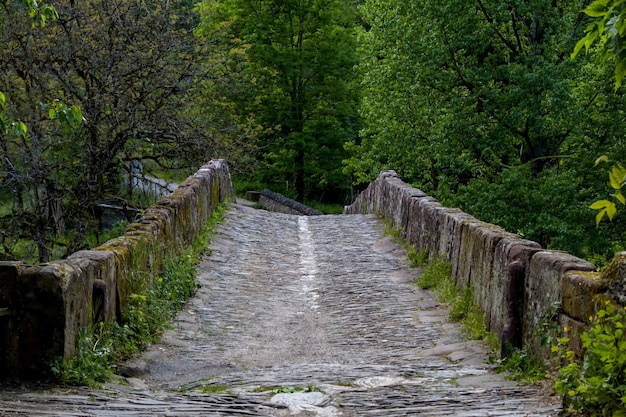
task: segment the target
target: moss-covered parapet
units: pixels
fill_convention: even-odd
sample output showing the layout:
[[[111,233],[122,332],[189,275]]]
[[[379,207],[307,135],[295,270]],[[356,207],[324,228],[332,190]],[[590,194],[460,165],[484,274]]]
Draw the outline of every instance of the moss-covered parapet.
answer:
[[[508,232],[497,226],[483,222],[458,209],[444,207],[433,198],[401,181],[394,171],[384,171],[344,211],[348,214],[378,214],[391,221],[394,227],[400,229],[400,235],[420,252],[428,253],[430,259],[443,258],[451,263],[453,275],[459,287],[472,287],[475,301],[485,313],[487,329],[501,335],[513,325],[522,333],[521,344],[535,351],[541,351],[538,334],[547,311],[560,304],[564,313],[563,320],[579,323],[583,326],[607,297],[626,302],[626,252],[618,255],[604,273],[597,273],[594,265],[567,253],[542,249],[539,244]]]
[[[77,333],[95,320],[123,320],[124,308],[134,290],[150,286],[164,256],[176,253],[192,242],[220,203],[235,198],[227,163],[223,160],[213,160],[206,164],[179,186],[177,190],[147,210],[143,216],[128,226],[125,234],[91,250],[74,253],[68,259],[37,266],[29,266],[11,262],[0,262],[0,362],[0,377],[37,377],[49,371],[51,362],[58,356],[69,358],[74,354]]]

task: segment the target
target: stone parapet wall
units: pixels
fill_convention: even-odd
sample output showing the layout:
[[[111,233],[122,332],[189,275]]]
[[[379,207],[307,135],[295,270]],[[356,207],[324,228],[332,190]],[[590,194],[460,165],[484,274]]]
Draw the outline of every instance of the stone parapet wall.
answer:
[[[430,259],[440,257],[451,263],[453,276],[460,288],[472,287],[475,301],[485,313],[487,327],[504,341],[538,354],[548,354],[540,342],[544,322],[550,318],[545,315],[553,311],[560,315],[560,324],[581,332],[597,310],[607,301],[615,302],[626,299],[624,293],[626,278],[626,253],[618,254],[604,272],[598,273],[594,265],[584,260],[563,252],[542,249],[539,244],[508,232],[497,226],[483,222],[458,209],[444,207],[433,198],[401,181],[394,171],[384,171],[357,198],[353,204],[345,208],[345,214],[378,214],[390,220],[395,228],[399,229],[402,237],[419,251],[425,251]]]
[[[174,192],[151,207],[135,222],[128,226],[125,234],[91,250],[76,252],[67,259],[36,266],[26,265],[16,262],[0,262],[0,377],[34,377],[48,371],[53,360],[58,357],[71,358],[75,352],[75,344],[78,333],[96,320],[123,320],[121,314],[134,288],[150,285],[164,258],[177,252],[194,240],[219,203],[235,199],[227,163],[222,160],[213,160],[203,166]]]
[[[307,206],[301,203],[269,190],[263,190],[260,194],[258,202],[260,206],[269,211],[270,211],[288,214],[309,216],[318,215],[322,215],[323,213],[317,210]]]

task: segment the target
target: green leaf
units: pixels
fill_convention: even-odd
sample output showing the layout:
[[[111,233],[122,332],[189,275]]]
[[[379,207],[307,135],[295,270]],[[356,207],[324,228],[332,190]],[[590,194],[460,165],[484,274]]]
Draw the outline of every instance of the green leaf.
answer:
[[[27,129],[26,125],[22,122],[21,121],[19,122],[15,122],[13,125],[13,130],[16,134],[25,138],[27,133]]]
[[[626,60],[622,58],[617,61],[615,69],[615,87],[616,91],[621,85],[623,79],[626,74]]]
[[[577,42],[573,51],[571,54],[571,59],[574,59],[578,54],[582,48],[582,47],[586,45],[587,37],[588,36],[585,36]]]
[[[617,209],[614,203],[610,201],[606,200],[598,200],[588,207],[596,210],[600,210],[596,216],[596,225],[597,227],[604,216],[606,214],[610,221],[612,220],[617,211]]]
[[[606,210],[604,209],[597,213],[596,218],[596,227],[598,227],[600,223],[606,212]]]
[[[610,181],[611,187],[617,190],[620,190],[626,179],[626,170],[621,165],[613,166],[609,174]]]
[[[5,104],[5,96],[1,91],[0,93],[0,108],[4,108]]]
[[[594,164],[594,167],[598,165],[603,162],[607,162],[607,164],[609,160],[607,156],[605,155],[603,155],[596,159],[596,160]]]
[[[612,204],[610,201],[606,200],[599,200],[590,205],[589,208],[597,210],[606,208],[608,205]]]
[[[626,199],[622,193],[620,192],[616,193],[615,192],[614,196],[616,199],[624,205],[626,205]]]
[[[71,107],[71,111],[72,121],[71,125],[75,127],[78,126],[83,122],[83,118],[82,113],[79,107],[75,105]]]
[[[608,4],[609,0],[596,0],[585,9],[583,11],[586,15],[593,17],[602,17],[606,16],[609,12]]]

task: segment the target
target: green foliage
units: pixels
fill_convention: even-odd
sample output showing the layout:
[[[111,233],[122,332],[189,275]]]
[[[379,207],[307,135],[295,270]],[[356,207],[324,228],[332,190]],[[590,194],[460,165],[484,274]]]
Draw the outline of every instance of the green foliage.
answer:
[[[515,380],[522,384],[534,385],[541,381],[546,379],[547,370],[545,364],[540,360],[534,357],[532,357],[525,351],[518,349],[513,349],[511,356],[502,360],[496,362],[498,372],[508,372],[507,379]]]
[[[614,62],[615,89],[619,88],[626,73],[626,44],[623,39],[626,33],[626,6],[624,2],[620,0],[595,0],[582,11],[587,15],[594,19],[590,22],[585,29],[585,36],[578,41],[571,55],[574,59],[583,47],[588,54],[594,44],[596,45],[595,52],[601,63]]]
[[[199,286],[196,280],[196,267],[202,254],[206,253],[208,243],[215,227],[222,219],[227,206],[223,204],[218,207],[201,233],[190,246],[184,249],[179,254],[164,259],[160,272],[150,287],[136,287],[138,292],[131,294],[129,302],[123,313],[124,321],[121,325],[116,322],[98,323],[90,330],[78,336],[76,355],[68,361],[59,358],[51,368],[61,382],[77,385],[92,385],[107,381],[113,375],[115,364],[141,351],[151,343],[155,341],[171,320],[189,298],[194,295]]]
[[[393,227],[391,221],[385,220],[385,229],[384,234],[390,236],[393,240],[395,242],[401,245],[405,250],[408,258],[410,262],[409,267],[412,268],[417,268],[425,266],[428,262],[428,251],[424,250],[418,251],[416,247],[407,243],[401,236],[401,231],[398,229]]]
[[[626,325],[626,312],[624,308],[607,303],[604,309],[599,310],[588,331],[580,336],[585,353],[582,363],[577,361],[573,352],[568,349],[569,337],[562,337],[559,341],[561,357],[568,362],[565,366],[559,369],[559,377],[555,384],[556,392],[564,396],[564,406],[567,412],[583,413],[592,416],[626,416],[626,339],[624,335],[624,329]]]
[[[70,361],[66,361],[60,358],[52,365],[52,372],[63,382],[72,385],[85,385],[94,387],[109,380],[114,375],[114,366],[111,360],[113,345],[113,338],[109,337],[110,332],[109,327],[103,323],[99,323],[95,329],[91,329],[80,332],[77,339],[76,346],[76,354]]]
[[[474,293],[472,288],[459,289],[456,284],[451,274],[451,265],[442,259],[436,258],[424,268],[423,272],[416,278],[416,283],[419,287],[427,289],[434,289],[439,299],[450,306],[449,319],[455,322],[460,322],[463,329],[471,339],[480,340],[485,340],[492,350],[496,350],[499,345],[499,340],[497,336],[487,330],[485,322],[485,314],[481,310],[474,300]]]
[[[28,14],[32,21],[32,27],[37,26],[44,27],[48,19],[49,20],[55,20],[59,18],[58,13],[53,5],[43,3],[39,5],[36,0],[18,0],[28,9]]]
[[[534,178],[529,166],[507,169],[493,179],[476,179],[458,188],[456,193],[445,192],[441,189],[438,198],[444,205],[459,207],[483,221],[499,225],[507,230],[539,243],[546,248],[563,250],[578,256],[601,262],[612,257],[616,250],[623,247],[624,231],[622,222],[616,222],[595,227],[591,219],[592,213],[588,206],[600,196],[599,191],[603,189],[601,173],[587,170],[587,161],[569,161],[555,168],[548,168]]]
[[[268,188],[301,201],[326,195],[345,195],[350,185],[349,178],[342,173],[341,161],[344,157],[343,143],[355,136],[358,128],[354,76],[352,67],[357,62],[354,9],[342,0],[289,2],[270,0],[251,2],[243,0],[205,0],[196,7],[202,17],[202,24],[197,33],[214,41],[216,50],[224,54],[223,64],[228,65],[226,72],[230,77],[237,77],[237,88],[215,85],[206,86],[209,94],[215,94],[220,101],[227,102],[231,113],[241,120],[251,120],[256,127],[254,141],[257,148],[253,154],[254,179],[265,184],[264,188]],[[285,184],[284,189],[277,189],[279,183]]]
[[[228,393],[228,387],[224,385],[205,385],[200,388],[200,391],[204,394],[221,394]]]
[[[44,262],[86,248],[87,236],[97,228],[93,206],[103,200],[131,198],[131,187],[121,188],[125,174],[129,174],[131,162],[148,161],[160,171],[169,171],[192,166],[196,169],[208,154],[216,154],[214,133],[223,123],[187,110],[197,95],[196,87],[208,72],[199,68],[205,56],[201,39],[193,38],[192,29],[199,22],[187,0],[110,3],[94,0],[79,2],[55,2],[53,7],[35,0],[11,0],[0,6],[1,37],[0,66],[4,69],[0,81],[0,184],[11,193],[13,200],[12,211],[1,218],[3,258],[17,259],[18,251],[11,250],[22,240],[30,239],[37,246],[37,261]],[[45,29],[32,28],[46,23]],[[34,23],[24,17],[30,15]]]
[[[612,196],[622,205],[626,205],[626,199],[622,193],[622,189],[626,184],[626,169],[619,164],[615,164],[609,171],[609,181],[611,188],[616,191]],[[598,210],[596,217],[596,226],[598,226],[605,215],[606,215],[611,222],[617,212],[617,207],[614,202],[607,200],[599,200],[590,205],[590,209]],[[608,162],[608,158],[605,156],[601,156],[596,162],[596,166],[601,162]]]
[[[312,385],[307,386],[262,386],[257,388],[252,392],[272,392],[273,394],[286,393],[291,393],[306,392],[304,393],[313,392],[319,392],[318,388]]]
[[[417,250],[415,246],[407,245],[407,256],[410,262],[409,266],[412,268],[418,268],[424,266],[428,263],[428,251],[424,249],[420,251]]]
[[[363,94],[360,108],[363,124],[360,137],[345,145],[351,155],[345,162],[345,169],[359,183],[371,181],[384,169],[393,169],[406,181],[434,196],[445,205],[459,207],[482,220],[494,223],[550,248],[561,249],[582,257],[605,258],[622,243],[623,234],[616,225],[594,229],[589,223],[589,205],[598,199],[600,179],[591,168],[591,155],[609,153],[615,157],[624,154],[623,133],[626,128],[623,116],[624,96],[606,84],[606,69],[584,56],[573,62],[570,58],[573,41],[582,31],[584,0],[567,2],[471,0],[422,0],[409,2],[397,0],[367,0],[361,9],[366,26],[360,34],[362,60],[358,68],[362,80]]]
[[[326,203],[321,202],[317,201],[305,201],[305,204],[310,207],[318,210],[325,214],[343,214],[344,206],[340,204]]]
[[[440,289],[449,282],[451,281],[451,267],[449,263],[441,259],[435,259],[428,265],[418,277],[416,282],[419,287],[426,289]]]

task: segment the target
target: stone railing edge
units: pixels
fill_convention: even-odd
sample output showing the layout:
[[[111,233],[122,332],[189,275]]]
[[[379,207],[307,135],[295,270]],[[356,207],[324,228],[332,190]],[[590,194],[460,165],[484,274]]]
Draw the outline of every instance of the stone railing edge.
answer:
[[[67,358],[74,356],[77,333],[94,320],[120,320],[120,307],[129,295],[128,291],[130,276],[139,272],[143,279],[151,280],[161,258],[168,253],[174,253],[193,240],[220,203],[234,200],[234,192],[228,166],[225,160],[211,160],[183,182],[178,189],[145,211],[144,215],[128,226],[125,234],[91,250],[76,252],[66,259],[39,265],[27,265],[17,262],[0,262],[0,310],[4,313],[0,317],[0,375],[7,377],[32,378],[47,373],[53,360],[60,356]],[[96,314],[93,310],[95,296],[102,306]]]
[[[497,226],[483,222],[458,209],[444,207],[433,198],[403,182],[394,171],[383,171],[343,212],[347,214],[378,214],[391,221],[394,227],[399,229],[403,238],[419,250],[427,251],[429,258],[442,257],[452,264],[452,273],[459,287],[473,287],[475,300],[485,313],[488,329],[499,335],[503,343],[509,343],[541,356],[550,354],[540,341],[547,314],[557,313],[558,325],[572,329],[576,335],[586,329],[595,313],[607,302],[626,303],[626,252],[618,253],[604,272],[598,272],[593,264],[562,251],[543,250],[538,243],[524,239]],[[580,352],[579,340],[572,338],[571,347]]]
[[[307,206],[297,201],[288,198],[282,195],[266,189],[261,191],[258,202],[260,206],[269,211],[280,212],[280,213],[309,216],[322,215],[324,214],[322,212]]]

